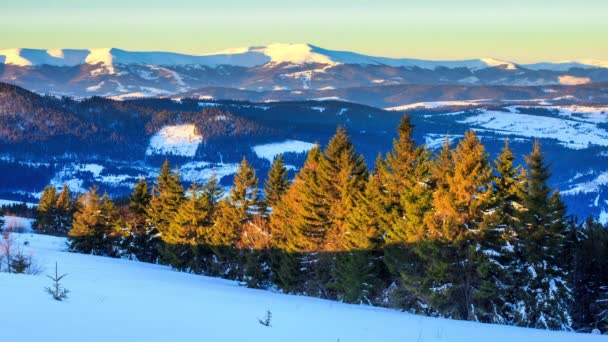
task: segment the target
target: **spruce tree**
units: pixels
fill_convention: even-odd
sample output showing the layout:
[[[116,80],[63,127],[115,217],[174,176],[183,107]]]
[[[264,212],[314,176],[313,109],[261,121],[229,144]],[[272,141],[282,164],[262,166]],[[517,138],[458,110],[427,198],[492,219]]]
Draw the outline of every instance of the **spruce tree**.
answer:
[[[113,203],[106,194],[101,199],[94,187],[78,198],[78,209],[74,216],[72,227],[68,234],[70,241],[70,249],[76,252],[111,256],[113,257],[118,256],[117,241],[122,233],[120,230],[120,218],[116,209]]]
[[[275,157],[264,186],[264,191],[265,197],[263,203],[263,208],[262,213],[266,214],[268,208],[273,208],[277,204],[281,197],[287,190],[289,186],[289,181],[287,177],[287,170],[285,166],[281,155],[280,154]]]
[[[208,199],[211,201],[211,205],[214,209],[217,205],[217,204],[222,197],[224,193],[224,191],[215,174],[213,172],[210,177],[204,186],[204,191],[207,195]]]
[[[253,168],[244,157],[237,170],[231,190],[227,199],[219,202],[213,228],[210,233],[208,243],[219,260],[220,273],[222,270],[230,270],[230,273],[238,277],[243,277],[243,261],[239,260],[241,256],[236,249],[242,238],[242,233],[245,225],[250,224],[254,215],[259,215],[260,206],[260,202],[257,195],[259,190],[257,189],[258,181]]]
[[[337,252],[335,267],[332,272],[333,279],[331,285],[337,292],[340,299],[350,303],[366,303],[370,304],[373,297],[378,291],[382,284],[379,280],[380,268],[379,245],[380,239],[379,220],[376,214],[375,206],[377,183],[377,175],[371,174],[366,187],[366,191],[355,200],[355,207],[348,213],[342,251]]]
[[[522,203],[523,185],[522,173],[521,168],[514,165],[515,157],[509,147],[509,142],[507,139],[500,155],[494,161],[495,168],[494,183],[492,194],[493,207],[485,217],[479,236],[481,250],[487,257],[478,269],[481,281],[477,298],[481,317],[484,321],[503,324],[512,322],[516,314],[515,311],[517,299],[513,292],[520,285],[517,269],[517,257],[514,246],[517,242],[519,227],[518,217]]]
[[[423,146],[416,147],[412,134],[413,129],[408,117],[404,116],[398,128],[398,137],[394,140],[392,151],[387,154],[386,163],[386,192],[388,196],[389,209],[391,219],[384,231],[386,244],[401,244],[413,242],[420,240],[426,234],[423,222],[424,214],[431,209],[432,193],[429,185],[431,174],[430,156],[428,150]]]
[[[57,233],[62,234],[66,234],[71,228],[73,217],[74,209],[74,205],[72,195],[68,186],[64,184],[61,191],[58,196],[56,201],[55,208],[55,213],[56,217],[55,222],[55,229]]]
[[[188,191],[188,195],[181,204],[162,237],[164,243],[161,252],[162,261],[179,270],[199,271],[197,264],[197,246],[202,242],[200,238],[203,234],[204,230],[211,226],[212,222],[212,214],[211,201],[205,191],[194,182]]]
[[[482,279],[479,278],[479,269],[485,265],[487,256],[480,252],[480,233],[483,227],[485,217],[492,208],[492,172],[486,152],[473,131],[468,131],[452,153],[453,169],[437,188],[433,195],[433,212],[425,220],[429,228],[428,240],[421,245],[428,249],[417,253],[427,264],[422,290],[430,300],[430,304],[442,314],[457,318],[473,320],[483,320],[480,316],[486,313],[483,307],[479,307],[478,296]]]
[[[158,232],[149,222],[147,218],[147,214],[151,199],[151,195],[148,183],[143,177],[136,184],[130,197],[128,212],[125,216],[127,235],[124,241],[124,247],[128,254],[140,261],[149,262],[155,262],[158,257],[158,239],[155,237]]]
[[[35,221],[33,225],[35,229],[43,233],[53,233],[56,215],[57,190],[54,186],[50,185],[45,187],[40,198],[36,211],[36,217]]]
[[[357,154],[345,128],[339,127],[327,146],[319,163],[318,176],[321,189],[326,207],[328,218],[323,246],[324,251],[340,251],[344,249],[342,245],[346,227],[346,220],[348,213],[353,210],[356,200],[363,194],[368,175],[363,155]]]
[[[148,219],[152,228],[157,230],[161,236],[167,229],[169,224],[175,215],[184,198],[184,191],[178,174],[171,172],[169,162],[165,161],[162,166],[157,179],[156,186],[154,187],[147,212]]]
[[[237,170],[234,180],[233,187],[230,192],[229,200],[232,205],[239,209],[242,221],[248,219],[250,214],[259,214],[260,205],[260,201],[258,197],[259,190],[257,186],[259,181],[256,176],[255,170],[244,157]]]
[[[307,160],[296,176],[294,181],[273,209],[269,219],[270,230],[273,242],[273,251],[271,255],[271,264],[273,280],[279,287],[288,292],[303,292],[310,267],[306,259],[306,253],[321,250],[324,234],[324,229],[327,223],[325,207],[321,197],[317,172],[322,154],[318,145],[308,152]]]
[[[525,195],[523,199],[524,210],[520,216],[520,220],[522,227],[519,242],[516,247],[518,255],[523,256],[519,266],[520,276],[523,280],[525,291],[519,291],[519,299],[516,311],[520,313],[516,318],[516,324],[525,326],[548,329],[569,329],[572,323],[569,314],[569,308],[571,300],[570,286],[568,282],[568,270],[564,268],[564,262],[560,260],[563,250],[568,228],[568,223],[565,217],[565,207],[557,192],[552,192],[548,184],[550,174],[538,141],[535,141],[532,153],[526,157],[527,167]]]
[[[604,333],[608,333],[608,230],[590,216],[577,230],[579,237],[575,252],[574,265],[572,277],[573,295],[574,299],[572,312],[573,322],[573,328],[578,331],[587,332],[597,329]]]

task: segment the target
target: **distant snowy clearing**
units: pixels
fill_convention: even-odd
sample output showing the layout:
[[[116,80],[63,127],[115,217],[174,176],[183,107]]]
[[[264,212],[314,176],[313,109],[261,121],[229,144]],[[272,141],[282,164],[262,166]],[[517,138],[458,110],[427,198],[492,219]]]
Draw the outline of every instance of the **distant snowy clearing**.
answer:
[[[300,296],[286,295],[269,291],[249,289],[230,281],[177,272],[163,266],[109,258],[65,252],[66,242],[64,238],[27,234],[15,234],[25,252],[33,254],[43,271],[41,275],[20,275],[0,273],[0,291],[2,295],[3,341],[79,341],[96,342],[119,341],[263,341],[267,342],[302,341],[372,341],[529,342],[549,341],[558,342],[604,341],[606,336],[547,331],[424,317],[387,309],[348,304]],[[42,288],[50,284],[46,275],[54,271],[56,261],[61,274],[67,273],[62,284],[71,291],[67,302],[55,302]],[[258,318],[263,318],[268,309],[272,314],[271,327],[258,324]],[[27,240],[30,246],[22,245]]]
[[[491,100],[485,100],[474,100],[452,101],[443,101],[421,102],[413,103],[404,105],[385,108],[386,110],[393,111],[402,111],[416,109],[429,109],[445,107],[454,106],[474,106],[482,104]]]
[[[202,137],[197,131],[196,127],[192,124],[183,124],[185,125],[166,126],[151,137],[149,145],[145,155],[171,155],[191,157],[194,156],[199,145],[202,141]]]
[[[253,147],[253,151],[259,158],[266,159],[272,162],[277,155],[282,154],[289,152],[301,153],[306,152],[314,147],[316,145],[311,143],[297,140],[288,140],[283,142],[274,143],[259,145]]]
[[[37,203],[26,202],[11,200],[0,199],[0,206],[4,206],[17,205],[25,203],[28,208],[32,208],[38,205],[37,204]]]
[[[570,120],[564,117],[553,117],[494,111],[484,111],[479,114],[470,116],[458,122],[470,125],[473,129],[478,128],[487,129],[498,134],[507,135],[513,135],[522,137],[556,139],[564,146],[573,149],[584,149],[593,145],[602,146],[608,146],[608,132],[591,123],[575,120]]]

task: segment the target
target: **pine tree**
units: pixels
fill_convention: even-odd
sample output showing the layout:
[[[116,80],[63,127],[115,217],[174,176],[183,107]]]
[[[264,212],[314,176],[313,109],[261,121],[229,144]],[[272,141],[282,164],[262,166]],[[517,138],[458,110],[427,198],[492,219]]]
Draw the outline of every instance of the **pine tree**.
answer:
[[[197,246],[202,243],[201,237],[205,229],[211,226],[212,222],[212,203],[208,193],[196,184],[194,182],[188,191],[188,195],[179,208],[162,237],[164,243],[161,252],[162,261],[179,270],[186,270],[199,272],[197,261]]]
[[[224,191],[217,178],[215,174],[211,174],[211,175],[207,182],[204,186],[204,191],[211,202],[211,205],[214,209],[217,205],[217,204],[222,197],[224,193]]]
[[[318,145],[309,150],[306,162],[297,174],[294,181],[273,209],[269,219],[270,230],[273,242],[273,251],[271,255],[271,264],[273,280],[279,287],[288,292],[304,292],[305,282],[310,271],[309,263],[306,257],[306,253],[320,250],[324,236],[324,229],[327,224],[325,208],[320,191],[317,172],[322,154]]]
[[[176,213],[184,198],[184,191],[178,174],[171,172],[169,162],[165,161],[162,166],[157,179],[156,187],[153,189],[149,207],[147,211],[148,219],[152,228],[157,230],[161,236],[167,230],[169,225]]]
[[[56,216],[57,190],[54,186],[50,185],[45,187],[40,198],[37,208],[36,213],[36,219],[34,223],[34,228],[39,231],[43,233],[54,233],[54,219]]]
[[[233,187],[230,192],[229,199],[232,205],[239,209],[241,217],[243,221],[249,218],[253,214],[259,214],[260,204],[258,196],[259,190],[257,186],[259,181],[256,176],[255,170],[244,157],[237,170],[234,180]]]
[[[123,247],[128,255],[135,258],[140,261],[149,262],[155,262],[158,257],[158,240],[155,236],[158,232],[155,228],[150,225],[147,218],[147,214],[151,199],[151,195],[147,181],[142,178],[138,182],[129,198],[130,200],[127,212],[123,216],[126,226],[126,236],[123,242]]]
[[[608,230],[590,216],[577,230],[579,234],[578,243],[576,247],[572,280],[573,292],[574,299],[572,312],[574,327],[577,331],[588,332],[597,329],[604,333],[608,333]]]
[[[217,209],[217,213],[213,228],[210,233],[208,243],[219,260],[220,271],[229,269],[232,274],[238,277],[243,277],[243,263],[240,259],[241,255],[237,252],[236,247],[242,239],[243,230],[245,225],[249,224],[255,215],[259,215],[260,206],[260,202],[257,196],[258,192],[258,180],[252,166],[251,166],[244,157],[237,170],[237,173],[234,178],[233,186],[227,199],[219,202]]]
[[[263,209],[261,212],[265,214],[269,208],[273,208],[279,201],[281,197],[287,190],[290,184],[287,175],[287,170],[285,166],[281,155],[280,154],[275,157],[268,175],[264,188],[265,198],[263,202]]]
[[[432,193],[429,185],[431,174],[430,156],[428,150],[423,146],[416,147],[412,135],[413,130],[408,117],[404,116],[398,128],[398,137],[393,143],[393,150],[387,154],[386,163],[387,174],[385,175],[386,181],[386,192],[389,197],[389,214],[391,218],[387,226],[384,230],[386,244],[401,244],[419,241],[426,233],[423,222],[424,214],[431,209]]]
[[[441,183],[437,188],[433,196],[433,212],[425,220],[429,228],[429,242],[422,245],[428,248],[424,253],[417,252],[428,264],[422,289],[424,294],[426,287],[432,290],[425,295],[430,299],[431,307],[435,307],[443,314],[457,318],[473,320],[483,320],[480,316],[486,313],[485,308],[479,307],[478,295],[482,280],[478,277],[480,268],[485,266],[486,256],[479,252],[482,232],[485,217],[492,208],[492,171],[483,146],[479,141],[474,132],[469,131],[452,153],[453,169]]]
[[[141,178],[138,182],[134,187],[133,192],[130,196],[129,209],[133,212],[138,215],[145,216],[146,213],[151,200],[151,195],[148,183],[145,178]]]
[[[494,162],[496,172],[494,176],[492,196],[493,206],[490,212],[486,215],[479,235],[481,251],[487,257],[478,268],[481,283],[477,295],[479,314],[484,321],[503,324],[514,321],[517,298],[514,294],[514,289],[518,288],[517,259],[514,246],[517,242],[519,223],[517,218],[521,210],[523,190],[522,168],[514,166],[515,157],[509,147],[508,139],[500,154]]]
[[[333,280],[331,284],[332,288],[336,290],[340,299],[350,303],[371,303],[372,297],[377,293],[381,283],[378,278],[380,273],[379,250],[380,237],[379,232],[379,222],[373,202],[377,200],[375,194],[377,176],[373,173],[368,180],[365,193],[355,200],[355,206],[347,216],[346,230],[344,235],[343,250],[337,253],[335,267],[332,272]]]
[[[97,192],[97,189],[93,187],[87,192],[79,197],[78,211],[74,215],[74,219],[71,230],[68,234],[70,241],[70,249],[77,252],[101,255],[114,256],[118,256],[117,243],[122,232],[120,230],[120,218],[116,209],[113,203],[106,194],[101,199]]]
[[[56,231],[60,234],[66,234],[71,228],[73,218],[74,208],[73,200],[72,195],[68,186],[64,184],[61,191],[58,196],[55,205],[55,215],[56,215],[54,227]]]
[[[520,243],[516,246],[518,255],[523,256],[519,266],[520,276],[523,280],[525,291],[519,291],[519,299],[517,311],[521,313],[516,318],[516,324],[531,327],[550,329],[569,329],[572,323],[569,314],[569,308],[571,297],[569,288],[567,270],[560,259],[563,249],[568,227],[568,223],[565,217],[565,207],[557,192],[552,193],[551,189],[548,185],[550,174],[538,141],[536,141],[532,152],[526,159],[528,168],[525,193],[523,200],[524,210],[520,216],[522,228],[521,232]]]
[[[319,163],[318,176],[321,189],[326,207],[328,220],[324,235],[323,250],[328,251],[339,251],[344,250],[343,243],[346,226],[347,215],[354,209],[355,201],[363,194],[368,176],[367,170],[363,156],[357,153],[345,129],[339,126],[335,134],[329,142]]]

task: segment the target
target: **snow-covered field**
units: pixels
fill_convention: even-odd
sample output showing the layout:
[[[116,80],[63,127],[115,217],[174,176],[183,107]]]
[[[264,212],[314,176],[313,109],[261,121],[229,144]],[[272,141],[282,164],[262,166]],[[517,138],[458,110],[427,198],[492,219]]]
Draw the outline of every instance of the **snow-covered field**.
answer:
[[[20,204],[24,203],[24,202],[12,200],[0,199],[0,206],[6,206],[11,205]],[[31,208],[36,206],[37,204],[38,203],[25,202],[26,205],[27,207]]]
[[[313,148],[316,145],[311,143],[297,140],[286,140],[288,141],[266,144],[253,146],[253,150],[258,157],[264,159],[268,159],[271,163],[278,154],[282,154],[288,152],[293,152],[300,153],[305,152]]]
[[[194,156],[199,145],[202,141],[202,136],[197,132],[196,127],[192,124],[185,124],[183,125],[165,126],[158,132],[152,136],[147,150],[145,155],[162,154],[170,154],[180,156],[192,157]]]
[[[237,173],[238,168],[238,164],[232,163],[225,164],[221,163],[210,163],[203,161],[199,161],[197,162],[189,162],[179,167],[179,170],[182,180],[190,182],[199,182],[208,180],[212,175],[216,177],[216,179],[221,179],[222,177]]]
[[[476,106],[484,103],[491,100],[465,100],[461,101],[439,101],[423,102],[419,102],[397,106],[385,108],[386,110],[393,111],[402,111],[416,109],[428,109],[445,107],[454,106]]]
[[[547,331],[433,318],[418,316],[387,309],[347,304],[312,298],[288,295],[262,290],[248,289],[230,281],[176,272],[162,266],[109,258],[65,252],[66,242],[63,238],[29,234],[16,234],[20,243],[28,241],[30,246],[21,246],[26,252],[30,249],[43,270],[41,275],[19,275],[0,273],[0,315],[2,322],[1,341],[85,341],[89,342],[126,341],[256,341],[273,342],[316,341],[343,342],[358,341],[480,342],[538,342],[542,341],[561,342],[606,341],[606,336]],[[67,302],[56,302],[42,290],[50,281],[45,275],[54,271],[55,261],[59,266],[59,272],[68,274],[62,283],[71,291]],[[258,324],[258,318],[264,318],[267,309],[272,313],[271,327]]]
[[[596,124],[588,122],[584,120],[576,120],[571,118],[567,118],[565,113],[555,117],[525,114],[512,112],[510,113],[498,111],[484,110],[477,114],[469,116],[459,121],[477,130],[482,129],[486,129],[498,134],[523,137],[557,139],[562,146],[574,149],[584,149],[594,145],[597,146],[608,146],[608,131],[596,126]]]
[[[21,232],[31,232],[34,219],[16,216],[7,215],[2,217],[4,224],[2,228],[6,229],[10,229],[14,231]]]

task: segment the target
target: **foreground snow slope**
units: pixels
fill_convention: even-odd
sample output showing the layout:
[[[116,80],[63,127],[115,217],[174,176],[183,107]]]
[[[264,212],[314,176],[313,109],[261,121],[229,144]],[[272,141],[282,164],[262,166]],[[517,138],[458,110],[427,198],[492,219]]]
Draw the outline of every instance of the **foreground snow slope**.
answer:
[[[552,342],[605,341],[607,337],[563,332],[554,332],[431,318],[407,314],[392,310],[345,304],[306,297],[286,295],[241,287],[235,282],[176,272],[162,266],[65,252],[65,239],[38,235],[25,234],[18,237],[20,241],[29,241],[29,247],[44,269],[42,275],[17,275],[0,273],[0,316],[2,320],[2,341],[158,341],[366,341],[465,341],[469,342],[482,341]],[[43,287],[49,285],[49,279],[44,275],[52,272],[55,261],[59,263],[59,272],[68,274],[64,280],[65,286],[71,291],[69,302],[56,302],[43,292]],[[258,324],[258,317],[263,317],[267,309],[272,312],[272,327],[266,327]]]

